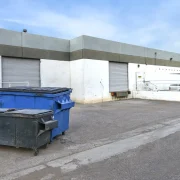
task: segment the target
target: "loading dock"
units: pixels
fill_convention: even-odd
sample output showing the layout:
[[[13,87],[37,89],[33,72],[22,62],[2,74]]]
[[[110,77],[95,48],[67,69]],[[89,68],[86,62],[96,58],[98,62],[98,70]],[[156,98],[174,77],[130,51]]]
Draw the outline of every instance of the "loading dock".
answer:
[[[6,87],[19,86],[27,86],[40,87],[40,60],[36,59],[18,58],[6,57],[2,57],[2,87]]]
[[[121,92],[128,91],[128,64],[124,63],[121,63],[109,62],[109,86],[110,92]]]

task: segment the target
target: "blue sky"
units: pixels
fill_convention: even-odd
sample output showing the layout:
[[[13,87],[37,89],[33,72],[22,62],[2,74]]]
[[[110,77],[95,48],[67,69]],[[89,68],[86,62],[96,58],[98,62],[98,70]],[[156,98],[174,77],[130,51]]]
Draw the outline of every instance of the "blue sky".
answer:
[[[23,28],[28,29],[28,32],[38,34],[62,38],[69,39],[82,35],[88,35],[133,44],[172,51],[176,52],[180,52],[180,8],[180,0],[1,0],[0,13],[0,27],[12,30],[22,31]]]

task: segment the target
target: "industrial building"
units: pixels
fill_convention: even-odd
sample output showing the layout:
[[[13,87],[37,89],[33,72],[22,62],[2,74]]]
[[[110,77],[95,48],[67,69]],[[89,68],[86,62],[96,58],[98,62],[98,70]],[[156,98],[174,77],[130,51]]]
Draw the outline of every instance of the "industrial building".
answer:
[[[71,98],[75,101],[81,103],[91,103],[108,101],[123,98],[139,98],[150,99],[171,100],[180,101],[180,54],[154,49],[127,44],[98,38],[83,35],[79,37],[69,40],[62,39],[31,34],[27,32],[18,32],[0,29],[0,87],[25,86],[29,86],[42,87],[46,86],[63,87],[71,87],[73,91]]]

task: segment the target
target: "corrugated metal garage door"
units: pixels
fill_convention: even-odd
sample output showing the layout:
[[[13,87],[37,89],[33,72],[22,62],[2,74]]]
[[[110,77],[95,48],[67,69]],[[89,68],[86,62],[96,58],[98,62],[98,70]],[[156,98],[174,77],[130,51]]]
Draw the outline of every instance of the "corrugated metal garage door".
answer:
[[[118,63],[110,62],[109,65],[109,71],[110,77],[109,76],[110,83],[109,81],[110,85],[110,92],[115,92],[128,91],[128,64],[122,63]]]
[[[40,85],[40,60],[29,59],[11,58],[6,57],[2,57],[2,87],[22,86],[30,86],[39,87]]]

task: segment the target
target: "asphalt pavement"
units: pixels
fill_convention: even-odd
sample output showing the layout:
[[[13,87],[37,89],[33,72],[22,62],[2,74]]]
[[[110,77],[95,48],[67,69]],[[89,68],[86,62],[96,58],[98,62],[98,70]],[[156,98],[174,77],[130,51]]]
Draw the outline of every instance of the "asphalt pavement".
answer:
[[[126,100],[86,105],[77,104],[71,111],[70,129],[65,136],[60,136],[46,149],[41,149],[39,156],[35,157],[30,150],[5,147],[0,146],[0,179],[5,180],[13,179],[26,180],[36,179],[39,180],[70,180],[102,180],[110,179],[135,180],[176,180],[180,180],[180,114],[180,103],[176,102],[138,100],[134,99],[132,100]]]

